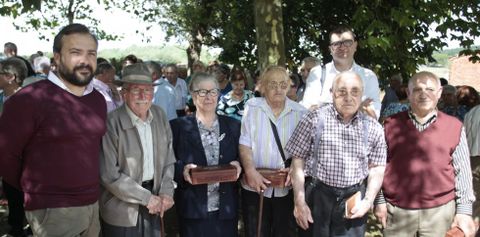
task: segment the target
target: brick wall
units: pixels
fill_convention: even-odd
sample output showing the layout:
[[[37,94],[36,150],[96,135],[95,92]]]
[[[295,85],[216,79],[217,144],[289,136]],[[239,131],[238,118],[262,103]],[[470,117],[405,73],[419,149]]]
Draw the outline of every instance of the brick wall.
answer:
[[[460,85],[466,85],[474,87],[478,91],[480,91],[480,62],[473,63],[468,60],[468,56],[463,56],[461,57],[453,57],[449,59],[450,63],[449,85],[450,84],[455,86]]]

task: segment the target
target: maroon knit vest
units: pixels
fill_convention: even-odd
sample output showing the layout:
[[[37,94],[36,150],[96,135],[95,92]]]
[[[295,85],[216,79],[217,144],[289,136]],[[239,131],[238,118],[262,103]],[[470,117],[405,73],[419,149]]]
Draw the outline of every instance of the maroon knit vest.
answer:
[[[429,127],[422,132],[418,131],[410,120],[407,111],[389,117],[384,123],[386,140],[388,148],[387,157],[387,164],[383,184],[383,192],[387,201],[396,206],[411,209],[436,207],[455,199],[454,169],[452,163],[452,155],[460,140],[461,129],[462,125],[459,120],[443,113],[439,111],[436,121],[432,123]]]

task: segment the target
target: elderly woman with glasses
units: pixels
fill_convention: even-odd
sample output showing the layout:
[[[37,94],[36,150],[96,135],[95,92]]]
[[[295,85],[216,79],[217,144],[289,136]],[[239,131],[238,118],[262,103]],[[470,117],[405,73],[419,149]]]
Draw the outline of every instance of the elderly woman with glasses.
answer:
[[[248,101],[242,121],[239,145],[241,159],[245,174],[242,180],[242,210],[246,233],[247,237],[257,236],[256,231],[258,223],[259,195],[263,195],[263,213],[261,223],[262,236],[267,237],[271,236],[280,237],[295,236],[296,225],[293,214],[293,195],[288,184],[288,177],[286,183],[287,187],[270,187],[271,182],[258,172],[256,168],[267,168],[288,171],[288,154],[284,151],[284,147],[301,118],[307,111],[303,106],[287,98],[291,83],[289,76],[285,68],[277,66],[271,66],[264,71],[260,78],[261,88],[264,98],[253,98]]]
[[[219,92],[219,86],[215,77],[209,74],[200,72],[193,75],[189,88],[197,111],[192,115],[181,117],[171,121],[171,126],[173,137],[173,147],[176,158],[175,179],[178,185],[175,196],[175,200],[180,226],[180,236],[184,237],[197,236],[213,237],[218,236],[238,236],[237,229],[238,190],[236,182],[228,182],[193,185],[190,170],[198,166],[208,166],[230,164],[236,168],[237,179],[241,171],[238,149],[238,141],[240,133],[240,122],[232,118],[216,114],[216,110]]]

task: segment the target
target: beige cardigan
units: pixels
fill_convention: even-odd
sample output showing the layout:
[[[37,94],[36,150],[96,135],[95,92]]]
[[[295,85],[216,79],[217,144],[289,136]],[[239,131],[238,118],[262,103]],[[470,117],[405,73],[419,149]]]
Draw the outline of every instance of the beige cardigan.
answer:
[[[101,177],[102,191],[99,203],[100,207],[100,215],[103,220],[109,224],[124,227],[130,227],[135,226],[137,222],[139,205],[147,205],[152,193],[141,186],[142,181],[143,163],[143,153],[139,135],[132,122],[124,105],[108,114],[107,123],[107,132],[102,140],[102,151],[100,157],[100,173]],[[173,176],[175,159],[172,147],[172,135],[169,123],[164,112],[158,107],[153,104],[150,110],[154,116],[151,124],[154,150],[154,178],[153,195],[166,194],[173,198],[174,186]]]

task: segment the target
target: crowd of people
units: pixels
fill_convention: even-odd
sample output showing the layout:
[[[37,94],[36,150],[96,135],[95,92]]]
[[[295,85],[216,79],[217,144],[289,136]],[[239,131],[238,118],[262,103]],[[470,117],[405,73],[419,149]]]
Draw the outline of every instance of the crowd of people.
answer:
[[[206,65],[200,61],[193,62],[190,76],[181,75],[177,65],[142,60],[133,55],[125,56],[120,69],[97,55],[98,41],[88,28],[80,24],[71,24],[61,29],[53,41],[53,58],[49,59],[39,51],[28,60],[17,55],[16,45],[9,42],[4,45],[5,60],[0,61],[0,173],[3,195],[8,200],[10,236],[107,236],[163,236],[171,223],[163,219],[174,209],[180,236],[247,236],[281,237],[310,236],[365,236],[368,213],[371,209],[383,228],[383,236],[443,237],[449,230],[458,228],[468,237],[476,235],[480,210],[475,196],[480,180],[480,96],[472,86],[450,86],[431,72],[419,72],[404,80],[400,74],[391,77],[382,100],[377,76],[373,71],[357,64],[354,59],[358,45],[357,38],[352,29],[341,25],[329,34],[332,61],[324,65],[316,57],[307,57],[301,62],[299,75],[281,66],[270,66],[253,76],[253,86],[248,72],[242,68],[216,62]],[[194,169],[218,165],[234,167],[236,181],[197,184],[191,175]],[[266,168],[283,178],[280,185],[262,173]],[[240,219],[243,223],[242,234],[238,228]],[[25,218],[30,229],[24,230]]]

